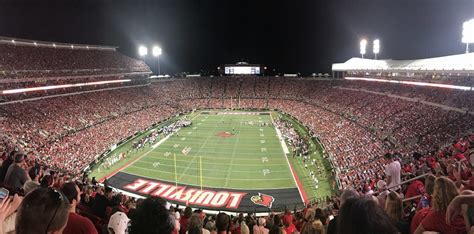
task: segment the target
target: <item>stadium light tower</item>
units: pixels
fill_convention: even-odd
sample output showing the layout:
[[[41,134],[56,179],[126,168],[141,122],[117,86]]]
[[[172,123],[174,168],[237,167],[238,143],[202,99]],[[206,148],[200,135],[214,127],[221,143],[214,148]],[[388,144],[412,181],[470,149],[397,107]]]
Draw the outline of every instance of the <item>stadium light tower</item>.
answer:
[[[147,55],[148,54],[148,50],[147,47],[143,46],[139,46],[138,51],[139,55],[142,56],[142,57]]]
[[[360,42],[360,53],[362,58],[364,58],[364,54],[366,54],[367,39],[366,41],[366,39],[362,39]]]
[[[162,53],[162,49],[158,46],[154,46],[152,50],[152,53],[154,57],[157,57],[158,63],[158,75],[162,74],[161,73],[160,69],[160,65],[159,58]]]
[[[376,61],[377,59],[377,55],[380,51],[380,41],[379,39],[375,39],[373,42],[373,51],[375,59]]]
[[[469,45],[470,43],[474,43],[474,19],[471,19],[471,20],[464,22],[463,25],[462,42],[465,43],[466,43],[466,53],[469,53]]]

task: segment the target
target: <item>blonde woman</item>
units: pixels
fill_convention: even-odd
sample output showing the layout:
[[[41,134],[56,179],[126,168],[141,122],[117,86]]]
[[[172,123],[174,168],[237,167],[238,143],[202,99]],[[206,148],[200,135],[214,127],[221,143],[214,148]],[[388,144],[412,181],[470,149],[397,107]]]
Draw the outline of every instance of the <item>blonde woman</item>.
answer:
[[[410,222],[406,219],[403,209],[403,205],[402,200],[397,192],[391,191],[387,196],[385,203],[385,211],[392,220],[399,231],[399,232],[404,233],[408,233],[409,231]]]
[[[446,211],[449,204],[458,194],[456,187],[453,181],[446,177],[440,177],[435,180],[433,195],[431,203],[432,209],[428,213],[416,230],[414,234],[421,234],[425,231],[433,231],[443,233],[465,233],[465,228],[464,219],[459,216],[449,225],[446,222]]]

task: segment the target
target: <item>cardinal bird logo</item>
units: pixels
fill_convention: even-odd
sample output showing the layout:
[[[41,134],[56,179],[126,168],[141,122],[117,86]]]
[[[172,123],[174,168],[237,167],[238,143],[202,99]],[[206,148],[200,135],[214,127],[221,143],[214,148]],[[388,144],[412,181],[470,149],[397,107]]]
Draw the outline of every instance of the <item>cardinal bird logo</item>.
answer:
[[[274,197],[266,194],[260,193],[257,194],[259,195],[255,195],[251,197],[251,200],[254,204],[267,207],[267,208],[271,208],[274,201],[275,200]]]

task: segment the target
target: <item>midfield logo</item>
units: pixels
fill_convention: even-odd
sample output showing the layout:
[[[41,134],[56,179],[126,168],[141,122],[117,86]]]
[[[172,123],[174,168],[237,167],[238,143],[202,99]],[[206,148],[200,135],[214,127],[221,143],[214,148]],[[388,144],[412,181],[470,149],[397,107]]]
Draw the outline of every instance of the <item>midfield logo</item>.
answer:
[[[273,196],[267,195],[262,193],[258,193],[258,195],[255,195],[251,197],[251,200],[254,204],[267,207],[267,208],[271,208],[274,201],[275,200]]]

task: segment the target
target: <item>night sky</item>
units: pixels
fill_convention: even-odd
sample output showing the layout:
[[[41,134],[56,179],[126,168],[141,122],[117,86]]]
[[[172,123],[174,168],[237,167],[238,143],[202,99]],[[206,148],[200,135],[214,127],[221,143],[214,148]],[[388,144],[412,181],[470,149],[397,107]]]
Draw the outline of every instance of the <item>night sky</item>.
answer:
[[[73,43],[111,45],[118,46],[120,51],[132,57],[137,57],[137,46],[159,44],[164,50],[161,58],[162,72],[169,73],[184,72],[198,72],[203,69],[214,70],[221,64],[243,61],[265,65],[279,72],[295,73],[329,72],[333,62],[343,62],[352,57],[359,56],[359,40],[364,37],[371,41],[376,38],[381,39],[381,53],[378,58],[409,59],[464,53],[465,45],[461,43],[462,22],[474,17],[474,0],[293,0],[289,1],[273,0],[162,0],[147,1],[133,0],[128,1],[116,0],[59,0],[55,1],[41,0],[30,1],[20,0],[2,0],[0,4],[0,36]],[[156,68],[156,61],[150,58],[147,63]],[[373,54],[369,53],[367,57],[372,58]]]

